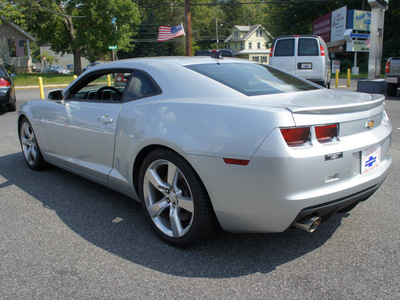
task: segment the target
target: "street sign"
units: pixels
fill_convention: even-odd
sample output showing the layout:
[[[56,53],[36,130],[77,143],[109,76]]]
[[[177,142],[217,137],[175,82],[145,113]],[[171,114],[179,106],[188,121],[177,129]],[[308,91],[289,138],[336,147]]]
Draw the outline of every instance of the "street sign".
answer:
[[[353,39],[357,38],[360,39],[367,39],[371,36],[368,34],[352,33],[351,32],[350,37]]]
[[[117,50],[118,48],[119,47],[115,45],[113,46],[108,46],[108,49],[111,50]]]

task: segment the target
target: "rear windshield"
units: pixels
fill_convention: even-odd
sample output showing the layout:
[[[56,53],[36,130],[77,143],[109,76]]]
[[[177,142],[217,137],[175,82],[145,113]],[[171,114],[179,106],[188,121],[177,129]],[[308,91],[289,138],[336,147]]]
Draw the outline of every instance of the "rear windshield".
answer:
[[[6,77],[7,76],[5,72],[2,68],[1,66],[0,69],[0,77]]]
[[[291,39],[282,39],[277,41],[275,47],[275,51],[274,56],[294,56],[294,48],[295,42],[294,38],[289,38]]]
[[[211,63],[209,64],[203,64],[186,66],[188,68],[215,80],[248,96],[262,95],[303,91],[318,89],[319,88],[291,75],[265,65],[249,63],[223,63],[221,64]]]
[[[300,38],[299,41],[298,52],[298,56],[318,56],[319,54],[318,43],[316,39],[314,38],[311,39],[307,38]]]

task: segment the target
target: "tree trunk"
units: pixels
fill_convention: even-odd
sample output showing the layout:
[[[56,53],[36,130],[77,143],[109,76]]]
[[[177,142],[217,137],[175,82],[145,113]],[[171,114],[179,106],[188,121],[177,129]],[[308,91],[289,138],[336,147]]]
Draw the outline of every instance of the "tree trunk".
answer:
[[[80,49],[73,49],[74,61],[74,74],[76,75],[80,75],[82,71],[81,60],[81,53]]]
[[[75,45],[75,38],[76,40],[73,23],[71,16],[70,16],[66,14],[63,17],[63,23],[64,23],[70,45],[74,58],[74,74],[76,75],[80,75],[82,71],[81,62],[81,52],[79,48]],[[65,14],[65,12],[62,3],[60,3],[60,7]]]

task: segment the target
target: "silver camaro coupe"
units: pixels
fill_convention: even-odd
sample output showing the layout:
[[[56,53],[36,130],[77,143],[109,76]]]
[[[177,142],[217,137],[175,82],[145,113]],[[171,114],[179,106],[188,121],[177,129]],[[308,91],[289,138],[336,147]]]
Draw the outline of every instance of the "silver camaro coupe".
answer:
[[[203,241],[219,227],[229,232],[280,232],[295,227],[311,232],[335,212],[347,212],[374,193],[386,178],[392,159],[390,152],[392,127],[385,111],[384,96],[326,89],[263,64],[232,58],[188,57],[165,57],[133,59],[101,64],[86,71],[65,89],[50,92],[47,100],[28,101],[19,108],[18,129],[23,155],[29,167],[36,170],[52,164],[78,174],[123,193],[141,202],[150,224],[163,240],[173,245],[182,247]]]

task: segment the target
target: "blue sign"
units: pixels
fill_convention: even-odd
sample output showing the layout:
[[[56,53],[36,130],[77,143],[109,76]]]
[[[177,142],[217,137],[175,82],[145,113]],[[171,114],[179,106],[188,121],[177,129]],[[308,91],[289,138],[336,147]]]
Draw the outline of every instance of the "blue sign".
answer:
[[[371,36],[368,34],[363,34],[355,33],[351,33],[350,36],[353,39],[357,38],[360,39],[367,39]]]
[[[365,167],[371,168],[376,161],[377,161],[377,157],[375,156],[370,156],[368,160],[365,163]]]

